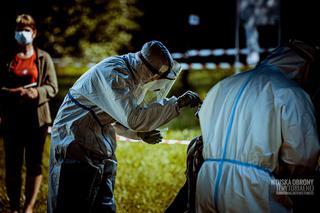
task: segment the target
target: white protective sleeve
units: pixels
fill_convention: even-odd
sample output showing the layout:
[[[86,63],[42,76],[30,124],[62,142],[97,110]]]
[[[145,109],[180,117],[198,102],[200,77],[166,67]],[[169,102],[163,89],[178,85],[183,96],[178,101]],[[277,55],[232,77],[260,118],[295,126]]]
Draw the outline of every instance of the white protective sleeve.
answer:
[[[141,138],[137,136],[137,132],[132,131],[121,124],[116,122],[113,126],[117,134],[127,138],[129,138],[137,140],[141,140]]]
[[[282,129],[283,143],[281,147],[281,152],[280,157],[285,164],[288,171],[293,175],[306,174],[313,172],[320,152],[320,148],[316,125],[316,121],[314,116],[314,108],[308,95],[304,93],[296,91],[287,91],[279,98],[285,99],[287,103],[282,108]]]
[[[143,99],[145,92],[137,85],[135,83],[133,78],[125,67],[126,66],[115,66],[111,63],[102,61],[102,62],[89,71],[79,79],[71,89],[86,97],[89,101],[96,105],[124,126],[135,131],[150,131],[168,122],[175,117],[179,115],[179,109],[176,96],[168,99],[162,99],[145,106],[139,106],[139,100]]]

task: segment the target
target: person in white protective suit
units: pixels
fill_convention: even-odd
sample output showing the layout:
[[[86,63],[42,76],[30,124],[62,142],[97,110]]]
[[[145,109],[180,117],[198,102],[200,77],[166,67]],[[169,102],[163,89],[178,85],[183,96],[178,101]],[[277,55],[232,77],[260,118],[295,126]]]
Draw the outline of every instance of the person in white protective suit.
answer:
[[[141,139],[146,142],[153,144],[161,142],[162,137],[157,128],[178,116],[182,107],[196,107],[201,101],[197,93],[189,91],[178,97],[165,98],[181,69],[180,65],[173,60],[167,48],[160,41],[151,41],[144,44],[141,50],[135,53],[129,53],[124,55],[108,57],[97,64],[79,78],[69,91],[59,109],[52,128],[49,184],[48,195],[48,212],[52,213],[75,212],[117,212],[114,197],[114,188],[117,165],[115,153],[116,149],[116,133],[135,139]]]
[[[315,50],[312,46],[298,40],[292,40],[285,45],[276,49],[252,70],[231,76],[217,83],[208,93],[199,112],[199,116],[203,141],[203,155],[204,161],[198,174],[196,188],[196,212],[291,212],[293,203],[288,190],[286,195],[280,193],[286,193],[278,190],[276,180],[291,178],[306,178],[311,176],[315,171],[320,148],[314,109],[310,96],[301,88],[308,76],[309,67],[314,59]]]

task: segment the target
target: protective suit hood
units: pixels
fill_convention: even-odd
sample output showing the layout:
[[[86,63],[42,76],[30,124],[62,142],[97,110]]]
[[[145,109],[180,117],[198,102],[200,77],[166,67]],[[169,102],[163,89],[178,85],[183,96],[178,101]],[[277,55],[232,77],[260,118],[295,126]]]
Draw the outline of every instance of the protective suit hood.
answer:
[[[139,84],[142,85],[151,81],[157,76],[154,73],[150,72],[146,65],[141,61],[136,53],[129,53],[125,55],[124,54],[123,58],[125,61],[128,68],[131,72],[135,81]]]
[[[174,67],[174,61],[169,51],[168,50],[161,42],[157,41],[151,41],[146,43],[145,43],[140,51],[136,53],[139,58],[153,74],[158,75],[160,75],[160,78],[175,79],[176,76],[174,70],[171,69]]]
[[[303,84],[306,80],[308,76],[310,65],[314,61],[316,52],[316,48],[301,41],[295,40],[290,40],[287,45],[283,46],[284,47],[279,47],[272,52],[261,64],[267,63],[276,66],[286,77],[299,83],[299,84]]]
[[[166,97],[170,91],[176,80],[182,70],[181,66],[178,62],[174,61],[171,69],[169,73],[167,78],[154,79],[155,77],[159,77],[159,75],[152,73],[139,57],[137,53],[130,53],[123,56],[123,60],[127,61],[127,65],[129,69],[132,73],[134,81],[136,81],[140,88],[137,97],[140,96],[138,103],[149,104],[158,100],[162,99]]]
[[[161,42],[157,41],[151,41],[144,44],[141,51],[134,53],[130,53],[123,56],[128,68],[131,72],[135,81],[139,85],[140,89],[138,90],[139,94],[135,94],[137,95],[139,104],[149,104],[153,102],[157,101],[166,97],[171,89],[175,81],[182,70],[181,65],[177,62],[173,60],[168,50]]]

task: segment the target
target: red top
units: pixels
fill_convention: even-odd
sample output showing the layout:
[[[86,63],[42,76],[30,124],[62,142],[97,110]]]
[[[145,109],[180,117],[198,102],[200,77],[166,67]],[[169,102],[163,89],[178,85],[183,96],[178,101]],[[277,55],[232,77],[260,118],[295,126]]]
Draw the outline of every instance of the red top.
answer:
[[[26,59],[22,58],[20,58],[17,54],[15,57],[12,63],[10,68],[10,72],[15,76],[15,82],[20,85],[16,85],[18,86],[22,86],[35,82],[37,82],[38,78],[38,69],[36,63],[36,53],[34,53],[31,57]]]

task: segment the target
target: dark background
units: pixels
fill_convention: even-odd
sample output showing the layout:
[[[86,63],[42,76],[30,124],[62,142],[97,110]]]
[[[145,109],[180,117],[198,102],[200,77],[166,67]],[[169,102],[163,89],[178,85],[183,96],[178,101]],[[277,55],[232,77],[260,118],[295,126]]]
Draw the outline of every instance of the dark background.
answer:
[[[170,48],[172,52],[179,52],[191,48],[199,49],[208,48],[229,48],[235,46],[235,20],[236,0],[198,0],[194,1],[188,0],[139,0],[138,7],[144,12],[144,16],[138,19],[141,29],[139,32],[135,32],[132,42],[133,46],[138,49],[147,41],[153,39],[161,40]],[[317,1],[287,0],[281,0],[280,41],[284,42],[290,38],[295,38],[309,41],[318,44],[320,40],[319,29],[320,12],[317,6]],[[32,14],[36,20],[40,19],[46,15],[53,0],[7,0],[0,3],[0,48],[7,46],[8,41],[12,40],[13,34],[13,22],[17,14],[23,12],[27,12]],[[277,27],[264,26],[259,28],[260,34],[260,42],[262,47],[271,47],[276,45],[278,40]],[[200,18],[200,25],[196,26],[191,26],[187,23],[189,14],[198,14]],[[243,31],[240,31],[240,45],[244,46],[244,40]],[[47,29],[39,29],[39,33]]]
[[[194,48],[198,49],[207,48],[227,48],[234,47],[235,41],[236,0],[199,0],[195,1],[187,0],[164,0],[160,1],[140,0],[140,8],[144,11],[144,15],[139,22],[143,30],[136,35],[134,41],[139,47],[145,40],[154,39],[164,40],[171,48],[177,51],[183,50],[187,48]],[[320,11],[316,1],[290,0],[282,0],[280,3],[280,42],[284,42],[291,38],[304,40],[319,44],[320,38],[319,29]],[[278,44],[278,26],[259,26],[260,38],[261,47],[271,47]],[[193,13],[200,15],[200,26],[193,27],[188,25],[188,16]],[[244,44],[244,38],[243,29],[240,27],[240,42],[242,47]]]

